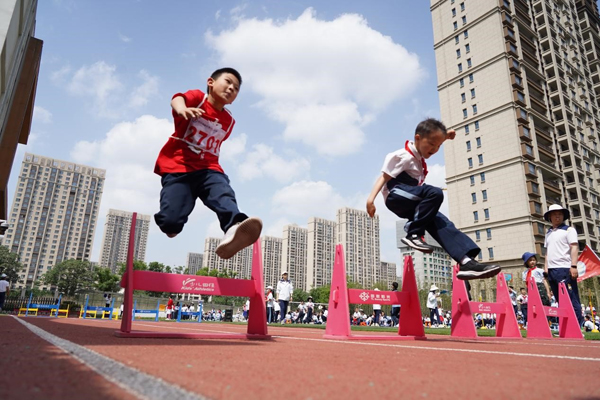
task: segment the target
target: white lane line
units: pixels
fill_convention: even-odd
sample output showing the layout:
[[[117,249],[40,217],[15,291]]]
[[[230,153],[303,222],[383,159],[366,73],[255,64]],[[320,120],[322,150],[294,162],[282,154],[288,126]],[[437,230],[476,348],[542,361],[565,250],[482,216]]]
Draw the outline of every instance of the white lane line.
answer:
[[[509,352],[501,351],[450,348],[436,347],[418,346],[395,344],[382,343],[364,342],[352,340],[338,340],[324,339],[302,338],[287,336],[272,335],[273,338],[293,340],[299,340],[332,343],[382,347],[403,348],[436,351],[444,351],[483,354],[504,355],[515,356],[541,358],[562,359],[584,361],[600,362],[600,358],[553,355],[528,353]],[[181,327],[172,327],[179,329],[202,331],[207,331],[200,329],[193,329]],[[226,333],[232,333],[225,331],[210,330],[209,332]],[[492,342],[486,341],[485,343],[501,344],[507,342]],[[137,324],[143,326],[156,327],[156,325]]]
[[[127,366],[89,349],[58,337],[22,319],[12,316],[18,321],[38,336],[57,347],[97,373],[104,378],[120,387],[138,398],[146,400],[180,399],[191,400],[206,400],[207,397],[192,393],[178,386],[168,383],[157,377],[149,375],[136,369]]]

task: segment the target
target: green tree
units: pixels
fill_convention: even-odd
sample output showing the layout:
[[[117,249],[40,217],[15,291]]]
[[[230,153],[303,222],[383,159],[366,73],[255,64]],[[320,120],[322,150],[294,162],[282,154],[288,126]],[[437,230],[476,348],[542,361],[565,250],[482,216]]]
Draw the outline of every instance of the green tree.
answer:
[[[119,275],[112,273],[109,268],[96,267],[94,272],[95,274],[95,282],[94,287],[99,290],[105,292],[115,292],[119,290],[120,286],[121,277]]]
[[[312,296],[315,303],[326,303],[326,305],[329,301],[330,291],[330,285],[325,285],[327,286],[318,287],[311,289],[309,293],[311,297]]]
[[[2,273],[6,274],[9,282],[14,283],[20,282],[18,273],[24,268],[22,264],[18,261],[18,254],[9,251],[8,247],[4,246],[0,246],[0,274]]]
[[[202,267],[204,268],[200,268],[197,272],[196,275],[203,276],[208,276],[209,274],[209,272],[208,267]]]
[[[136,270],[148,270],[148,266],[145,262],[138,260],[134,260],[133,265],[133,269]],[[118,275],[121,276],[125,273],[126,269],[126,264],[124,263],[118,263],[119,269]]]
[[[161,263],[155,261],[148,263],[148,269],[149,271],[158,272],[165,272],[165,265]]]
[[[180,266],[178,266],[173,268],[173,272],[172,273],[178,274],[182,274],[185,268],[186,267]]]
[[[298,288],[294,288],[292,296],[294,302],[305,302],[307,299],[309,295],[310,294],[303,290]]]
[[[59,291],[68,295],[73,295],[79,290],[92,288],[94,284],[94,272],[89,261],[70,259],[57,264],[50,270],[43,275],[42,280],[46,285],[56,286]]]

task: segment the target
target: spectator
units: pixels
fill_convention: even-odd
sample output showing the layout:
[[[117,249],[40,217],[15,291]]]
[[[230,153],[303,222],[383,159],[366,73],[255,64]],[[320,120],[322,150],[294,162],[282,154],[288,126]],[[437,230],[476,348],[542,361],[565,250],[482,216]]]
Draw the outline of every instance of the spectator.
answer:
[[[517,315],[518,310],[517,303],[517,299],[516,301],[517,296],[517,292],[515,291],[513,286],[509,286],[509,294],[515,315]]]
[[[557,296],[560,283],[564,283],[567,289],[573,308],[578,319],[579,325],[583,325],[583,318],[581,314],[581,307],[577,282],[578,274],[577,266],[579,249],[577,232],[575,228],[566,225],[564,221],[570,218],[570,212],[558,204],[551,205],[543,217],[553,225],[548,231],[545,238],[545,246],[547,251],[544,270],[548,274],[550,286],[554,294]]]
[[[304,302],[300,302],[299,306],[298,304],[297,312],[298,314],[296,322],[299,323],[303,323],[304,318],[306,314],[305,313],[305,309]]]
[[[267,325],[274,321],[274,317],[273,313],[274,303],[273,288],[272,286],[268,286],[267,288],[266,303],[267,321]]]
[[[180,307],[180,302],[178,301],[175,306],[174,309],[174,314],[173,316],[175,320],[177,320],[179,315]]]
[[[314,304],[312,296],[309,296],[305,305],[306,313],[306,320],[308,324],[312,323],[314,310]]]
[[[278,282],[276,292],[276,299],[279,303],[280,309],[280,314],[283,320],[280,322],[284,322],[283,317],[287,317],[288,306],[289,302],[293,300],[293,286],[290,280],[288,280],[288,273],[284,271],[282,274],[282,279]]]
[[[538,267],[537,262],[537,255],[534,253],[525,252],[522,257],[524,264],[527,269],[522,275],[524,283],[528,284],[530,278],[535,281],[543,306],[550,306],[550,300],[548,296],[550,289],[546,281],[546,277],[543,269]]]
[[[586,332],[590,332],[594,330],[597,330],[598,328],[591,319],[591,316],[586,314],[585,319],[584,325],[584,329]]]
[[[322,320],[325,324],[327,322],[328,310],[325,308],[324,307],[322,314]]]
[[[6,297],[10,294],[10,284],[7,280],[7,275],[3,273],[0,276],[0,310],[4,309],[3,308]]]
[[[381,304],[373,304],[372,306],[374,313],[373,323],[379,327],[381,315]],[[373,290],[378,291],[379,291],[378,287]]]
[[[274,300],[274,305],[273,309],[274,311],[273,322],[276,322],[280,320],[280,307],[279,302],[275,301]]]
[[[188,311],[188,307],[187,304],[183,304],[182,308],[181,306],[182,318],[180,319],[187,320],[188,318],[188,314],[187,316]]]
[[[352,324],[355,325],[359,325],[361,321],[362,315],[358,307],[356,307],[352,317]]]
[[[249,298],[244,305],[243,308],[243,315],[244,321],[246,321],[248,320],[249,312],[249,307],[250,305]]]
[[[392,305],[391,312],[391,316],[393,324],[393,326],[395,326],[399,324],[400,309],[400,305]],[[394,292],[398,291],[398,286],[399,286],[397,282],[393,282],[392,285],[392,291]]]
[[[526,327],[527,325],[528,300],[527,292],[525,288],[520,288],[520,293],[518,297],[517,295],[517,302],[519,303],[521,312],[523,316],[523,326]]]
[[[439,323],[439,319],[437,307],[438,307],[437,302],[439,295],[437,292],[440,289],[434,284],[432,284],[428,295],[427,302],[427,306],[430,311],[430,319],[432,327],[438,327]]]
[[[170,296],[167,305],[167,310],[166,308],[167,314],[167,319],[170,319],[172,315],[171,316],[174,306],[174,304],[172,296]]]

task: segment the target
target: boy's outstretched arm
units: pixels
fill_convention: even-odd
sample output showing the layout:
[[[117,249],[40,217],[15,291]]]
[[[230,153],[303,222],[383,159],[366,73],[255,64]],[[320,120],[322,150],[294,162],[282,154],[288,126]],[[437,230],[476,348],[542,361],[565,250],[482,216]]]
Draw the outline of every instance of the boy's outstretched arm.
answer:
[[[187,120],[190,118],[200,117],[205,111],[201,109],[196,107],[188,107],[185,102],[185,99],[181,96],[175,96],[171,102],[171,106],[175,112],[177,114]]]
[[[369,196],[367,200],[366,207],[367,212],[370,217],[374,217],[376,210],[374,203],[376,197],[383,187],[392,177],[382,172],[382,175],[378,178],[373,187],[372,191]]]

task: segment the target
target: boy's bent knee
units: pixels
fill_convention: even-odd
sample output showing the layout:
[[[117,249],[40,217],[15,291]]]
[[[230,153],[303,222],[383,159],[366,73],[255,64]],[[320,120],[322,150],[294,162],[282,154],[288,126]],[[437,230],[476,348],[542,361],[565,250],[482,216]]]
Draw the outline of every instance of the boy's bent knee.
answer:
[[[442,189],[434,186],[432,186],[428,188],[427,198],[428,197],[438,200],[443,201],[444,197],[444,194]]]
[[[170,234],[177,234],[181,232],[183,228],[184,224],[177,215],[171,215],[164,213],[158,213],[154,215],[154,217],[156,223],[163,233]]]

